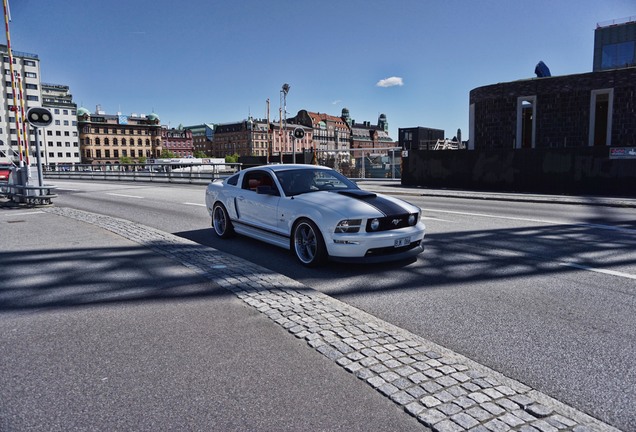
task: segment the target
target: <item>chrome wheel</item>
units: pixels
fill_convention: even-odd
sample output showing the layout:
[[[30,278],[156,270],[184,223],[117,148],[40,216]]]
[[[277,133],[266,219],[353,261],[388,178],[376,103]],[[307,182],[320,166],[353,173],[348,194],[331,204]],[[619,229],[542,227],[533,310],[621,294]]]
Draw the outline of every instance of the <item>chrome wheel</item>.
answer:
[[[312,267],[321,264],[325,261],[327,256],[323,238],[319,230],[314,223],[308,220],[303,220],[296,224],[293,234],[293,250],[298,260],[304,265]]]
[[[221,238],[225,238],[230,237],[234,233],[232,225],[226,210],[221,204],[215,204],[213,211],[212,224],[215,232],[217,236]]]

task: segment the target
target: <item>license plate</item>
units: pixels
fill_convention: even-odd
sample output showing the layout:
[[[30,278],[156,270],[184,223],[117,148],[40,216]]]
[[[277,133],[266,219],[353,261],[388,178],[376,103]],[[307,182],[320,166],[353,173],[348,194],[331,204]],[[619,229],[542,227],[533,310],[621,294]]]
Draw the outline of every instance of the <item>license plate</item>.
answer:
[[[405,238],[400,238],[395,240],[394,245],[395,248],[406,246],[410,244],[410,237],[403,237]]]

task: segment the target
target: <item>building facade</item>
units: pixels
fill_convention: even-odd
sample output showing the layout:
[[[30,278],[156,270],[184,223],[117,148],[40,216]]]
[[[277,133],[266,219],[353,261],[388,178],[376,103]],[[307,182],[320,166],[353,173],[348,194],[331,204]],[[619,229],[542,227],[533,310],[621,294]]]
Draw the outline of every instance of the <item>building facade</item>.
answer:
[[[636,17],[629,18],[598,24],[594,36],[594,48],[593,71],[600,71],[626,67],[631,67],[636,66]]]
[[[73,101],[69,86],[55,84],[41,83],[42,106],[51,111],[54,122],[42,129],[40,138],[43,154],[42,162],[52,169],[60,166],[77,164],[81,162],[81,157],[79,143],[79,135],[77,125],[77,106]]]
[[[26,121],[22,122],[22,114],[27,112],[29,108],[42,106],[41,95],[40,61],[38,55],[28,53],[12,51],[13,62],[11,64],[7,45],[0,45],[0,55],[2,55],[2,90],[0,94],[0,160],[26,161],[27,156],[33,156],[31,163],[35,163],[35,133]],[[40,156],[45,157],[42,149]],[[21,158],[19,149],[23,150]],[[12,71],[14,79],[12,85]]]
[[[183,158],[184,157],[193,157],[194,153],[194,148],[192,131],[188,129],[182,128],[175,129],[175,128],[168,129],[167,127],[161,127],[162,146],[163,150],[166,150],[172,153],[177,157]]]
[[[556,77],[538,78],[486,86],[474,89],[470,93],[470,134],[469,149],[524,148],[549,148],[595,146],[636,146],[636,67]]]
[[[342,117],[350,128],[350,147],[354,156],[359,158],[358,152],[355,152],[354,149],[366,149],[363,153],[375,153],[374,149],[379,149],[378,151],[386,152],[386,149],[394,147],[394,140],[389,136],[387,119],[385,114],[381,114],[376,125],[372,125],[370,121],[365,121],[362,123],[356,123],[350,116],[349,110],[345,107],[342,111]]]
[[[160,120],[156,114],[143,115],[133,114],[129,115],[115,114],[116,115],[107,114],[98,107],[95,113],[91,113],[85,108],[77,109],[77,115],[82,163],[106,165],[118,164],[128,158],[133,161],[143,160],[149,158],[159,158],[162,150],[162,140]]]
[[[438,129],[422,127],[415,127],[411,128],[398,128],[398,141],[401,148],[405,150],[433,150],[437,142],[445,139],[445,131]]]
[[[324,113],[312,112],[305,110],[300,110],[295,117],[288,119],[288,123],[305,126],[312,129],[312,138],[317,152],[348,152],[350,148],[351,136],[351,132],[349,124],[341,117],[332,116]]]
[[[202,125],[197,125],[185,127],[186,130],[191,130],[194,149],[194,152],[200,152],[209,157],[214,157],[213,147],[215,127],[215,124],[200,124]]]
[[[250,117],[242,122],[221,124],[216,125],[214,135],[212,157],[218,158],[236,154],[240,157],[251,156],[265,156],[268,154],[269,136],[269,127],[267,121]]]

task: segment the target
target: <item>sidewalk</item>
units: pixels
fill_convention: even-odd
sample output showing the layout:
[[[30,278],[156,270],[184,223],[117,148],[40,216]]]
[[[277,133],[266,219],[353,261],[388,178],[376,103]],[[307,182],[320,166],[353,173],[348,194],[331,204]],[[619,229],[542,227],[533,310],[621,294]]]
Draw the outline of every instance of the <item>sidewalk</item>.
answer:
[[[514,430],[529,431],[611,431],[615,429],[488,368],[264,268],[167,233],[119,219],[65,208],[49,207],[38,209],[0,209],[0,234],[3,240],[0,273],[0,346],[4,356],[0,366],[0,430],[287,430],[400,431],[413,430],[462,431]]]

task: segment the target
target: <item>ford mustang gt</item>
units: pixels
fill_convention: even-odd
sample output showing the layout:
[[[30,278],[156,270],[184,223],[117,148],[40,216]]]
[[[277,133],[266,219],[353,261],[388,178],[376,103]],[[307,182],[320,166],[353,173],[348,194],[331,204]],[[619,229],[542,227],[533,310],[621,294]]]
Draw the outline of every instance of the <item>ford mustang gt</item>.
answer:
[[[254,167],[243,170],[226,179],[218,179],[208,184],[205,197],[206,205],[211,217],[212,228],[218,237],[227,238],[237,233],[291,250],[302,265],[310,267],[318,266],[329,260],[337,261],[378,262],[400,260],[415,256],[424,250],[422,244],[425,231],[418,207],[399,199],[362,190],[352,181],[332,169],[313,165],[283,164]]]

